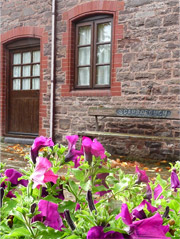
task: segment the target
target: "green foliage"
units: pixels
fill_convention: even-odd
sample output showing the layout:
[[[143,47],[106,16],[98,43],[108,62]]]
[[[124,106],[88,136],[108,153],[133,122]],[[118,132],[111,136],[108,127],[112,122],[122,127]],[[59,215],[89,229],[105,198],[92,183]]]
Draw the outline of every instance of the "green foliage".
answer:
[[[93,157],[91,166],[82,158],[79,168],[74,168],[74,162],[65,163],[65,155],[67,152],[67,148],[57,144],[53,147],[46,147],[44,151],[40,152],[41,157],[46,157],[51,161],[52,165],[51,170],[56,174],[62,174],[65,164],[67,167],[67,171],[63,177],[59,177],[56,184],[52,185],[49,181],[44,185],[48,194],[46,197],[42,197],[41,190],[37,188],[33,189],[33,184],[31,176],[34,171],[35,166],[29,157],[29,170],[21,170],[24,175],[19,179],[28,179],[29,183],[27,188],[21,185],[16,187],[12,186],[10,182],[4,180],[8,179],[2,175],[1,182],[5,182],[6,186],[3,199],[3,205],[1,209],[0,236],[3,239],[10,238],[25,239],[38,238],[36,239],[57,238],[76,239],[80,238],[85,239],[90,228],[96,226],[104,226],[104,232],[115,231],[126,234],[126,227],[121,218],[115,220],[116,215],[120,213],[122,203],[127,203],[130,212],[143,201],[146,191],[146,183],[135,184],[138,175],[125,174],[122,170],[116,169],[111,169],[109,160],[105,161],[99,158]],[[162,215],[168,205],[170,210],[168,219],[163,217],[164,225],[170,224],[170,231],[166,235],[171,238],[180,238],[180,189],[175,193],[171,188],[171,179],[165,180],[157,173],[156,180],[149,183],[152,190],[152,197],[151,202],[152,206],[157,207],[160,214]],[[41,199],[54,203],[58,205],[58,212],[62,214],[65,210],[69,210],[71,216],[76,228],[72,231],[65,219],[62,219],[65,227],[60,231],[54,229],[45,225],[40,221],[33,222],[32,218],[40,213],[38,209],[38,204]],[[93,200],[99,201],[95,205],[96,210],[90,211],[88,205],[86,197],[88,190],[92,190]],[[158,185],[162,186],[162,192],[155,201],[153,197],[153,191]],[[57,197],[61,191],[60,186],[63,185],[66,200],[62,200]],[[180,175],[180,162],[176,162],[176,165],[171,165],[171,170],[175,167],[177,171],[177,175]],[[16,197],[9,199],[6,194],[11,190]],[[106,192],[110,190],[110,192],[106,193],[101,197],[95,193],[103,191]],[[3,175],[5,165],[0,163],[0,171]],[[108,174],[103,180],[96,176],[100,174]],[[148,211],[145,206],[144,210],[147,216],[155,215]],[[37,205],[32,213],[31,207],[35,202]],[[78,202],[80,209],[75,211]]]

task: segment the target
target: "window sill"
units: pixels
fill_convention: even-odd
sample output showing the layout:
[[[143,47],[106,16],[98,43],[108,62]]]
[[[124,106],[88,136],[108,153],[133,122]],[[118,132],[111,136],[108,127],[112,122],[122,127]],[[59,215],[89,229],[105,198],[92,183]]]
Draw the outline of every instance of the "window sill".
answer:
[[[103,90],[97,89],[93,89],[95,90],[73,90],[69,92],[62,92],[62,96],[70,96],[85,97],[98,97],[109,96],[113,95],[111,93],[111,89],[101,89]]]

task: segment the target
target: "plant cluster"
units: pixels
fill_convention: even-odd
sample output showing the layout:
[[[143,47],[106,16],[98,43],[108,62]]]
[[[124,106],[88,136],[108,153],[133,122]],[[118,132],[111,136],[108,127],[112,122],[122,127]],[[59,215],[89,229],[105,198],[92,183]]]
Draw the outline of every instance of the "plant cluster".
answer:
[[[8,238],[29,239],[63,238],[72,239],[108,239],[112,238],[117,239],[180,238],[180,161],[176,162],[170,169],[171,177],[167,180],[162,179],[158,173],[154,181],[149,179],[145,171],[141,170],[136,166],[134,175],[126,174],[120,169],[111,168],[110,164],[109,155],[101,144],[95,138],[93,141],[87,137],[82,137],[82,144],[80,150],[76,150],[77,135],[66,136],[68,143],[68,148],[62,145],[54,144],[51,138],[46,138],[42,136],[36,138],[31,148],[30,156],[27,156],[29,162],[29,166],[27,170],[20,169],[21,173],[14,169],[4,169],[5,165],[1,163],[0,202],[1,210],[0,235],[2,239]]]

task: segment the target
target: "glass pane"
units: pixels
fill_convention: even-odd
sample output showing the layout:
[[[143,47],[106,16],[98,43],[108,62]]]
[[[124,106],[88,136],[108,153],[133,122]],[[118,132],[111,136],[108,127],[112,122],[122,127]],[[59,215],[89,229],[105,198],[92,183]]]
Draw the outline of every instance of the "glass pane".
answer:
[[[79,27],[79,39],[78,43],[79,45],[83,45],[90,44],[91,42],[91,26],[81,26],[83,27]]]
[[[24,77],[32,75],[31,74],[31,66],[23,66],[23,75]]]
[[[33,54],[33,62],[40,62],[40,51],[34,51]]]
[[[33,90],[37,90],[40,89],[40,79],[38,78],[33,78],[32,81],[32,88]]]
[[[21,75],[21,67],[19,66],[20,67],[15,66],[17,67],[13,67],[13,77],[20,77]]]
[[[13,64],[21,64],[21,53],[16,53],[15,55],[14,53],[13,60]]]
[[[90,67],[82,67],[84,68],[79,68],[78,71],[78,85],[81,86],[86,86],[90,84]]]
[[[13,90],[20,90],[21,88],[21,80],[19,79],[14,79],[13,82]]]
[[[101,42],[107,42],[111,41],[111,22],[107,22],[109,23],[98,24],[98,38],[97,36],[98,40],[96,41]]]
[[[22,82],[22,89],[25,90],[30,90],[30,79],[23,79]]]
[[[90,47],[83,47],[79,48],[79,53],[78,64],[81,65],[89,65],[90,63]]]
[[[97,76],[97,84],[100,85],[104,85],[109,84],[110,80],[110,66],[98,66],[97,69],[97,74],[96,72]]]
[[[111,45],[109,44],[105,45],[99,45],[97,49],[97,63],[102,63],[100,64],[105,63],[110,63],[110,51],[111,47],[110,49]]]
[[[31,52],[27,52],[23,53],[23,64],[30,63],[31,63]]]
[[[40,64],[35,64],[37,65],[33,65],[33,76],[40,76]]]

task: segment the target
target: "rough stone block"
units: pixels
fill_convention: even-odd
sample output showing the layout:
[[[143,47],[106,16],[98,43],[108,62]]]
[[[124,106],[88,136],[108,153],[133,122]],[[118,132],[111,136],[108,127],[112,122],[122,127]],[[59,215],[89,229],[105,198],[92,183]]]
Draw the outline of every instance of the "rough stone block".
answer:
[[[170,14],[172,15],[165,16],[164,20],[164,24],[162,25],[166,26],[169,26],[179,24],[179,15],[177,14]]]

